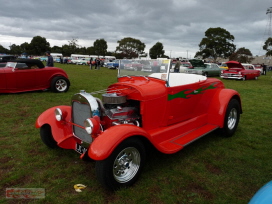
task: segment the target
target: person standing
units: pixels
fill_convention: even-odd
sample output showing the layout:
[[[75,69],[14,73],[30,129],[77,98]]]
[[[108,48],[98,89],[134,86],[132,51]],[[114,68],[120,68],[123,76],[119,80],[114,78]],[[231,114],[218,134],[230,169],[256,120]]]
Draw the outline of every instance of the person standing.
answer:
[[[175,59],[177,60],[175,65],[174,70],[175,73],[179,73],[180,71],[181,62],[180,62],[179,58]]]
[[[53,57],[52,57],[50,52],[48,51],[47,50],[46,55],[48,58],[46,63],[46,67],[54,67],[54,64]]]
[[[98,58],[96,58],[95,63],[95,69],[100,69],[100,59]]]
[[[92,69],[92,58],[90,58],[89,65],[90,65],[90,69]]]
[[[261,65],[263,69],[263,75],[266,75],[267,68],[265,64],[263,62],[262,65]]]

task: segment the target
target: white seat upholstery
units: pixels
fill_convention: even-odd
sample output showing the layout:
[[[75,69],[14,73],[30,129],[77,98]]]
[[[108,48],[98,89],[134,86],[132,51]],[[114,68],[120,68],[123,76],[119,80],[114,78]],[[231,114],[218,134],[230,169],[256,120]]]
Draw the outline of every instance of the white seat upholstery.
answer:
[[[194,83],[206,80],[208,78],[205,76],[193,74],[179,73],[170,73],[169,76],[169,81],[168,83],[170,87],[178,86],[183,85]],[[164,73],[152,73],[152,74],[148,76],[156,78],[166,80],[166,74]]]

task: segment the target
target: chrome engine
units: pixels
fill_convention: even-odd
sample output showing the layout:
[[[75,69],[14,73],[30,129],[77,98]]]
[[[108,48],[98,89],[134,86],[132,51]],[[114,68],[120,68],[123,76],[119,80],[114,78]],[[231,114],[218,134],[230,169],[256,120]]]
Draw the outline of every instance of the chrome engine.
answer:
[[[76,125],[73,125],[73,130],[75,135],[87,143],[91,143],[92,139],[82,127],[84,127],[84,121],[95,116],[99,116],[101,120],[101,130],[106,129],[114,125],[129,124],[133,125],[140,126],[139,101],[127,100],[126,96],[114,93],[107,93],[102,95],[102,102],[99,98],[93,97],[90,93],[86,93],[83,89],[80,93],[75,94],[72,98],[72,122]]]
[[[130,106],[131,104],[126,100],[126,96],[122,95],[119,95],[115,93],[108,93],[102,95],[102,100],[104,105],[105,111],[105,115],[108,119],[106,120],[111,122],[110,126],[114,125],[129,124],[140,126],[140,122],[139,121],[140,117],[139,113],[138,108],[134,106]]]

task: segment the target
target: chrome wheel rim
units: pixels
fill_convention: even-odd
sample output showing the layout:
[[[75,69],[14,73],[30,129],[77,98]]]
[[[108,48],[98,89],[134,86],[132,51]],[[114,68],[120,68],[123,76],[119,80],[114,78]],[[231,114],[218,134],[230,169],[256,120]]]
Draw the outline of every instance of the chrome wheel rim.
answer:
[[[66,90],[68,85],[67,86],[67,82],[63,79],[59,79],[58,81],[57,79],[55,86],[57,91],[65,91]]]
[[[234,128],[236,124],[238,115],[237,113],[237,109],[233,108],[232,108],[229,114],[228,119],[228,127],[230,130]]]
[[[113,172],[114,178],[117,182],[121,183],[125,183],[129,181],[134,178],[138,171],[140,166],[140,162],[141,160],[139,151],[136,148],[132,147],[128,147],[121,151],[116,158],[113,165]]]

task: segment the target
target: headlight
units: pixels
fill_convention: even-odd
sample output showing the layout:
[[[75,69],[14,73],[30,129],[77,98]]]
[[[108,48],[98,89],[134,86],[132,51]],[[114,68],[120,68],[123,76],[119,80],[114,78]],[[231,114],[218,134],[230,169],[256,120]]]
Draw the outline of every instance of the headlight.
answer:
[[[84,125],[85,129],[88,134],[93,134],[91,135],[99,134],[101,130],[100,127],[101,129],[100,124],[100,118],[97,116],[92,117],[94,118],[89,118],[84,121]]]
[[[94,124],[93,126],[93,122],[89,119],[86,119],[84,122],[85,129],[88,134],[91,134],[93,130]]]
[[[60,108],[56,108],[55,111],[55,116],[57,121],[61,121],[63,118],[63,114]]]

